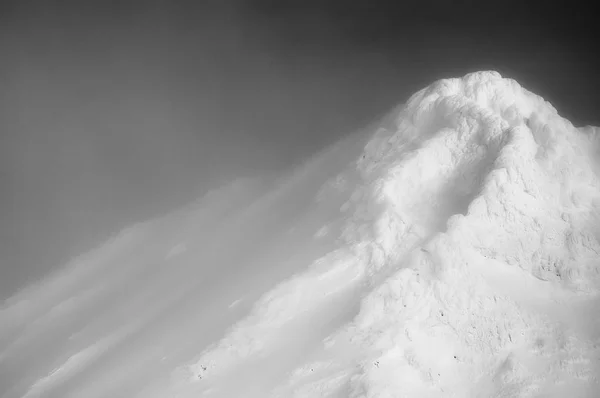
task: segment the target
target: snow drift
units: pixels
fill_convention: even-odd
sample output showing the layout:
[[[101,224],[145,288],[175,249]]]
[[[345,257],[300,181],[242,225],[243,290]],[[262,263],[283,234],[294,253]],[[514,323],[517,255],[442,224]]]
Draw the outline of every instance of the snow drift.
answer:
[[[178,348],[199,353],[192,358],[181,355],[161,369],[168,377],[146,378],[126,391],[114,387],[126,374],[104,371],[104,383],[114,388],[101,390],[97,377],[87,376],[91,388],[60,392],[64,396],[100,396],[110,390],[110,396],[171,397],[505,397],[598,396],[600,366],[600,128],[576,128],[543,99],[495,72],[477,72],[458,78],[441,80],[418,92],[376,126],[367,143],[355,138],[319,155],[289,181],[265,196],[257,195],[253,205],[230,216],[205,249],[222,244],[222,252],[238,252],[234,259],[255,265],[239,274],[236,268],[214,269],[202,286],[218,279],[226,287],[229,271],[235,281],[226,293],[196,294],[197,284],[187,282],[189,266],[175,272],[159,271],[137,285],[149,295],[165,281],[186,281],[179,292],[150,302],[163,309],[192,300],[169,324],[169,329],[188,329],[188,333],[164,334],[174,340],[183,336],[188,343]],[[39,317],[42,310],[24,310],[51,297],[52,281],[6,304],[0,315],[0,341],[11,341],[11,322],[23,325]],[[119,337],[138,329],[126,326],[100,334],[80,356],[92,357]],[[48,375],[26,390],[35,397],[44,382],[48,393],[66,377]],[[90,280],[79,297],[92,303],[102,286]],[[20,352],[18,340],[2,350],[0,365]],[[166,262],[195,246],[189,243],[169,248]],[[162,229],[160,237],[139,239],[147,244],[165,239],[164,222],[147,228]],[[169,224],[206,222],[209,213],[184,222],[178,215]],[[113,250],[143,250],[126,242]],[[219,315],[248,304],[235,315]],[[72,280],[91,277],[77,270]],[[195,231],[188,226],[181,233],[189,238]],[[139,350],[156,343],[149,336]],[[278,214],[286,214],[285,222],[273,223]],[[260,252],[247,261],[245,252]],[[135,321],[146,325],[143,313]],[[63,363],[76,367],[75,359]],[[219,205],[223,214],[231,210]]]
[[[600,186],[598,178],[599,131],[593,128],[576,129],[547,102],[495,72],[479,72],[457,79],[441,80],[413,95],[403,109],[376,132],[357,162],[328,183],[318,197],[322,202],[343,194],[348,200],[340,207],[340,222],[324,226],[339,237],[339,248],[315,262],[310,269],[283,283],[260,298],[250,316],[235,324],[223,339],[205,351],[190,369],[194,382],[225,396],[242,395],[258,385],[269,390],[272,372],[284,362],[290,373],[274,390],[274,396],[399,397],[432,396],[538,396],[591,395],[599,391],[596,376],[600,375],[600,309],[597,296],[600,277]],[[359,311],[351,321],[332,332],[326,326],[334,312],[360,297]],[[310,345],[297,353],[294,346],[324,337],[324,344]],[[332,304],[349,289],[353,293]],[[280,357],[298,356],[294,361]]]

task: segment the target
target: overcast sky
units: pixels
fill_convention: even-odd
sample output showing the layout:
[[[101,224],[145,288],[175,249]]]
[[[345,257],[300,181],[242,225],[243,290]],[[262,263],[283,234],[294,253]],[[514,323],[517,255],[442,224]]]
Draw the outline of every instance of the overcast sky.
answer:
[[[92,248],[123,227],[175,209],[235,177],[259,175],[288,168],[328,144],[361,127],[434,80],[482,69],[495,69],[552,102],[561,114],[576,124],[600,124],[598,62],[594,57],[592,11],[572,6],[568,18],[545,2],[539,8],[503,2],[495,8],[472,2],[423,1],[220,1],[105,1],[93,8],[92,2],[62,1],[3,1],[0,7],[0,299],[67,261],[72,256]]]

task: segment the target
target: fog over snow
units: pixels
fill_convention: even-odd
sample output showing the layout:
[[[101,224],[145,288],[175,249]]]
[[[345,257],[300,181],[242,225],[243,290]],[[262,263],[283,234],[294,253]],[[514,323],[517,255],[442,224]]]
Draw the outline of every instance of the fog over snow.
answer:
[[[289,174],[238,180],[169,215],[129,227],[108,242],[6,300],[0,309],[0,397],[17,397],[283,397],[598,397],[600,386],[600,128],[574,126],[544,99],[491,70],[433,82],[378,122],[323,151]]]

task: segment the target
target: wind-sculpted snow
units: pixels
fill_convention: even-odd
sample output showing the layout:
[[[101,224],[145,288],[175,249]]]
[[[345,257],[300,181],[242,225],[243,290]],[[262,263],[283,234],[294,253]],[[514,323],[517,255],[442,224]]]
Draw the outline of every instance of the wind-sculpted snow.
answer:
[[[477,72],[461,78],[441,80],[413,95],[402,109],[379,127],[357,162],[329,181],[317,196],[320,203],[347,197],[335,218],[324,228],[339,237],[336,249],[262,296],[247,317],[232,326],[223,338],[205,350],[188,369],[180,368],[173,381],[187,386],[180,395],[204,393],[208,396],[341,397],[460,397],[595,396],[600,387],[600,325],[597,307],[600,284],[600,182],[598,178],[599,131],[594,128],[576,129],[547,102],[495,72]]]
[[[176,213],[133,226],[108,243],[14,296],[0,306],[0,397],[92,398],[113,397],[376,398],[429,397],[597,397],[600,387],[600,128],[576,128],[546,101],[495,72],[477,72],[461,78],[441,80],[420,91],[374,126],[367,127],[370,137],[352,135],[274,181],[265,178],[243,179],[216,191]]]
[[[336,203],[314,206],[313,196],[333,170],[338,170],[360,152],[365,139],[354,135],[291,171],[279,172],[275,175],[241,179],[213,191],[181,210],[130,227],[102,246],[76,258],[69,264],[21,291],[0,305],[0,396],[4,398],[23,397],[91,398],[148,396],[168,385],[170,372],[177,366],[194,357],[201,346],[219,337],[227,327],[244,315],[262,293],[330,250],[331,233],[321,225]],[[319,241],[312,241],[315,230],[322,228]]]

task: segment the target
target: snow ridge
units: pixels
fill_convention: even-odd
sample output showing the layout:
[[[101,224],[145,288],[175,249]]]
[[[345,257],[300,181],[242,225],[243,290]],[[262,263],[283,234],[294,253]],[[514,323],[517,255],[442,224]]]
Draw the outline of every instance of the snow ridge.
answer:
[[[204,350],[193,365],[175,371],[174,382],[185,385],[179,396],[202,393],[208,396],[343,397],[480,397],[595,396],[600,372],[600,324],[594,320],[600,289],[600,128],[576,128],[543,99],[496,72],[488,71],[438,81],[413,95],[395,116],[375,132],[358,161],[330,180],[318,195],[319,201],[346,196],[331,229],[339,235],[337,249],[315,262],[307,271],[281,283],[257,301],[249,315],[233,326],[222,339]],[[332,322],[331,313],[341,316]]]

